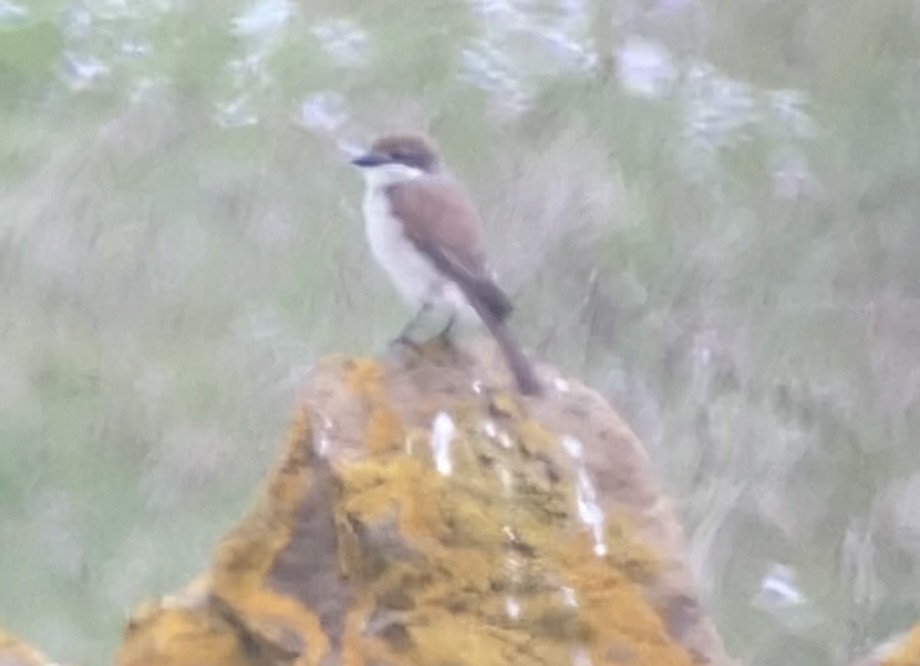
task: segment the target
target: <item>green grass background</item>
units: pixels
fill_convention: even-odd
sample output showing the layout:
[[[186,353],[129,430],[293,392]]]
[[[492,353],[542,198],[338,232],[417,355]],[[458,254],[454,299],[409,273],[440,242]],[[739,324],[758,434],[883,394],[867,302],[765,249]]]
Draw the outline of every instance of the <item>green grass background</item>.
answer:
[[[341,150],[392,126],[425,127],[435,135],[481,205],[495,262],[519,304],[514,325],[542,357],[604,392],[640,433],[681,512],[706,603],[732,651],[748,665],[835,665],[915,621],[920,613],[920,5],[911,0],[661,0],[491,2],[358,0],[279,2],[147,0],[5,0],[0,12],[0,622],[68,664],[110,662],[126,615],[138,601],[177,588],[205,565],[211,546],[237,519],[280,443],[301,382],[315,358],[332,351],[369,352],[379,348],[408,315],[371,262],[363,244],[358,183]],[[621,80],[620,66],[639,37],[671,54],[671,78],[653,95],[634,94]],[[328,125],[304,123],[304,105],[326,109]]]

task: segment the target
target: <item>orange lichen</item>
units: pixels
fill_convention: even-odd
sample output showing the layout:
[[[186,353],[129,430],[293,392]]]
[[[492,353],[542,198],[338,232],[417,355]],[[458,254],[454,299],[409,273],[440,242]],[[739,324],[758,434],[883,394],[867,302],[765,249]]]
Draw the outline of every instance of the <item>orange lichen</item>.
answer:
[[[596,556],[590,537],[585,534],[571,540],[560,551],[560,563],[565,582],[574,590],[580,609],[581,618],[585,622],[591,636],[590,653],[599,663],[611,663],[610,656],[625,651],[634,655],[634,663],[667,666],[688,665],[692,663],[688,654],[669,637],[660,617],[644,596],[642,588],[623,572],[610,564],[610,559]]]
[[[660,562],[654,551],[638,537],[634,529],[630,524],[628,517],[613,513],[608,517],[605,533],[605,541],[608,546],[607,561],[631,579],[637,582],[642,583],[651,579],[661,570]]]
[[[371,392],[378,396],[381,389],[381,385],[384,374],[384,370],[380,363],[374,359],[363,357],[357,357],[349,361],[343,375],[344,384],[355,393],[362,394]]]
[[[414,624],[408,631],[414,650],[414,658],[406,662],[420,666],[452,663],[461,656],[464,663],[486,666],[511,665],[525,663],[533,663],[527,656],[525,651],[530,639],[526,630],[499,626],[483,617],[456,614],[443,610],[432,609],[425,617],[425,621]]]
[[[882,663],[882,666],[920,666],[920,624],[917,624],[899,644],[893,653],[887,656]]]
[[[515,432],[523,450],[530,455],[552,457],[561,456],[561,448],[559,444],[559,435],[551,432],[543,425],[534,419],[524,419],[515,423]]]
[[[523,413],[520,402],[515,397],[508,393],[502,392],[492,396],[489,406],[489,410],[497,416],[512,418],[522,418]]]
[[[383,370],[379,363],[371,359],[354,359],[345,377],[345,383],[357,394],[365,398],[369,409],[369,413],[364,431],[363,442],[371,454],[378,454],[403,449],[406,435],[402,422],[394,410],[387,405],[383,384]]]
[[[371,658],[377,658],[371,663],[383,664],[380,658],[382,656],[379,651],[375,654],[374,647],[368,639],[363,635],[369,618],[375,606],[374,596],[368,593],[359,596],[348,611],[345,619],[341,652],[341,666],[365,666]]]
[[[165,666],[202,663],[219,663],[228,666],[252,666],[255,662],[247,656],[241,638],[228,622],[206,608],[192,608],[175,605],[154,603],[141,607],[133,615],[116,661],[119,666]]]
[[[569,659],[573,650],[586,649],[598,663],[619,663],[623,654],[637,655],[664,666],[692,663],[687,653],[670,639],[657,612],[644,597],[640,582],[656,572],[655,558],[624,524],[612,523],[606,527],[607,557],[596,557],[588,530],[571,531],[566,522],[554,524],[545,520],[547,505],[554,505],[558,513],[575,502],[568,483],[536,492],[527,463],[535,455],[559,458],[559,444],[536,422],[523,421],[504,445],[477,434],[477,414],[460,408],[451,450],[454,476],[442,477],[429,459],[401,455],[344,464],[337,472],[342,484],[342,510],[366,526],[394,519],[411,555],[376,568],[372,588],[382,600],[398,591],[408,609],[399,630],[403,646],[402,653],[378,644],[372,654],[383,663],[418,664],[449,663],[452,655],[463,654],[465,663],[505,665],[531,662],[560,663]],[[572,588],[580,603],[574,607],[560,589],[563,584]],[[507,498],[505,484],[516,489]]]
[[[398,450],[404,446],[405,434],[401,421],[394,411],[378,406],[371,413],[365,430],[364,441],[370,453],[375,454]]]
[[[566,416],[557,410],[550,419],[513,394],[452,389],[476,375],[465,364],[454,378],[440,376],[451,369],[449,358],[424,371],[424,381],[371,358],[321,362],[322,382],[295,417],[286,448],[251,513],[219,547],[196,604],[160,604],[135,616],[124,643],[156,652],[156,640],[170,641],[195,657],[189,661],[121,660],[122,665],[194,663],[209,645],[225,656],[221,663],[312,665],[335,662],[348,666],[388,666],[562,664],[589,658],[595,666],[622,664],[680,666],[692,664],[688,651],[671,637],[647,590],[659,579],[659,558],[641,537],[629,514],[613,515],[604,488],[591,489],[609,516],[602,528],[583,524],[577,501],[588,464],[567,452],[553,423]],[[324,424],[319,452],[313,448],[314,424]],[[559,430],[572,433],[584,418],[583,413]],[[432,433],[432,421],[449,419],[449,426]],[[607,552],[598,557],[596,540],[603,540]],[[587,452],[593,442],[578,431]],[[163,647],[159,654],[178,655],[180,651]],[[629,456],[631,449],[624,444],[618,453]]]
[[[354,462],[337,469],[343,492],[341,510],[371,523],[394,512],[398,517],[400,533],[410,536],[434,535],[442,522],[438,497],[440,483],[438,479],[427,472],[425,464],[413,457],[403,456],[391,460]]]
[[[310,439],[313,433],[313,420],[310,412],[306,407],[302,407],[296,410],[289,429],[287,439],[287,453],[297,454],[298,459],[302,458],[301,450],[310,446]]]
[[[270,644],[301,654],[297,666],[318,665],[329,649],[329,641],[315,613],[291,597],[277,592],[269,583],[269,575],[276,558],[290,543],[298,511],[315,481],[315,473],[308,465],[315,455],[312,446],[312,420],[308,410],[302,409],[295,418],[282,463],[271,477],[262,499],[237,530],[229,535],[217,550],[212,568],[214,595],[233,608],[250,631]]]

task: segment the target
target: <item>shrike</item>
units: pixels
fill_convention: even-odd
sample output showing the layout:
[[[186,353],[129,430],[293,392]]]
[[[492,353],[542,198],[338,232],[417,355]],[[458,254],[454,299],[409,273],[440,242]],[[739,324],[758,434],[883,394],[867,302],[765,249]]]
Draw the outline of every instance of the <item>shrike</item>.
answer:
[[[400,294],[417,313],[403,330],[399,339],[406,341],[413,326],[422,316],[433,310],[446,313],[448,322],[445,334],[455,321],[484,323],[500,347],[522,393],[539,394],[541,385],[534,369],[505,323],[513,308],[509,298],[496,283],[482,247],[482,226],[477,210],[462,185],[442,169],[439,151],[429,138],[416,134],[394,134],[378,138],[367,153],[351,161],[362,170],[366,186],[363,205],[366,232],[373,256],[389,277]]]

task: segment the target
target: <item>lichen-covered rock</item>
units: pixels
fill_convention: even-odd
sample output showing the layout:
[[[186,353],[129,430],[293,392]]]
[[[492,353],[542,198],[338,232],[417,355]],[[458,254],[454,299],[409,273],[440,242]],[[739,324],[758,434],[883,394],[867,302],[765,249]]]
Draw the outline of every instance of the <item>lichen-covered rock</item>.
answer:
[[[142,607],[130,621],[118,659],[120,666],[227,664],[321,666],[474,666],[626,664],[664,666],[728,663],[721,642],[701,609],[684,560],[680,531],[669,503],[657,488],[642,445],[597,393],[548,375],[545,396],[525,399],[510,389],[501,361],[485,348],[461,351],[433,346],[417,354],[386,359],[327,358],[314,369],[286,448],[251,512],[217,549],[210,570],[181,594]]]
[[[875,650],[873,654],[854,663],[854,666],[920,666],[920,622],[913,629],[906,633],[893,638]]]
[[[920,624],[917,624],[909,633],[898,641],[883,658],[882,662],[882,666],[920,666]]]
[[[49,661],[42,653],[0,628],[0,666],[51,666]]]

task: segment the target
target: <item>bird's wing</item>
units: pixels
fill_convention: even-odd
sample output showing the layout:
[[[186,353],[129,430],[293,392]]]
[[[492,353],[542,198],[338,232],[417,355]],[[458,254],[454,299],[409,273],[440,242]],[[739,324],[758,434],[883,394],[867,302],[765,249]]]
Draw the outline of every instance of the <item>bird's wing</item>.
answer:
[[[468,195],[456,181],[443,176],[431,176],[398,183],[388,187],[393,215],[402,221],[407,238],[443,272],[455,281],[468,298],[478,298],[498,320],[505,320],[512,310],[510,299],[495,282],[489,272],[482,247],[482,230],[479,216]]]

